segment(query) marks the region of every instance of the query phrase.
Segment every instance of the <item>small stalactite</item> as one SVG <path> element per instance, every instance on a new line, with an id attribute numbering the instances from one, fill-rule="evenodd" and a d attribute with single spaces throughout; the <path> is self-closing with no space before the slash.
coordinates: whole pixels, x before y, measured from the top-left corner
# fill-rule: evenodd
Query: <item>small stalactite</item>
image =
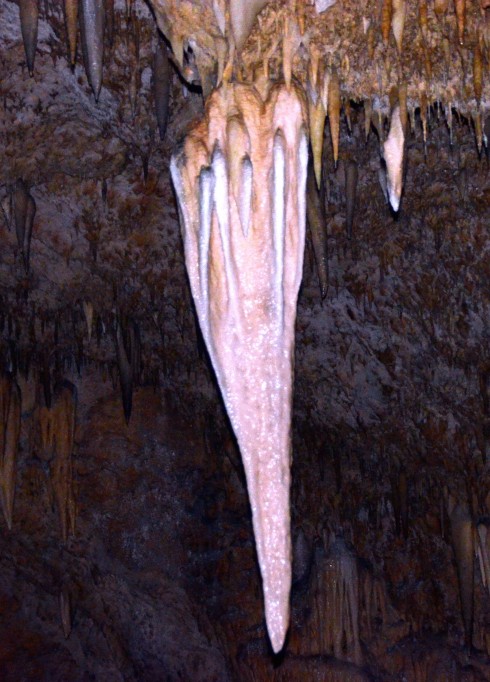
<path id="1" fill-rule="evenodd" d="M 306 204 L 307 214 L 307 220 L 311 234 L 313 247 L 320 287 L 320 291 L 322 300 L 326 297 L 328 290 L 328 250 L 326 218 L 323 205 L 321 201 L 320 196 L 315 180 L 314 166 L 310 163 L 308 171 L 307 188 L 307 200 Z"/>
<path id="2" fill-rule="evenodd" d="M 133 388 L 139 381 L 141 370 L 141 341 L 138 326 L 131 320 L 121 315 L 116 327 L 116 353 L 125 419 L 128 425 L 131 416 L 132 404 Z"/>
<path id="3" fill-rule="evenodd" d="M 466 645 L 471 648 L 472 644 L 474 601 L 474 528 L 470 512 L 467 504 L 462 502 L 458 503 L 450 496 L 448 502 L 448 511 L 450 520 L 452 545 L 456 562 L 457 572 Z"/>
<path id="4" fill-rule="evenodd" d="M 336 538 L 332 543 L 327 554 L 322 557 L 317 556 L 317 560 L 312 581 L 311 593 L 314 602 L 309 622 L 307 626 L 312 655 L 333 655 L 340 660 L 348 660 L 360 666 L 362 659 L 359 634 L 359 580 L 356 555 L 342 538 Z"/>
<path id="5" fill-rule="evenodd" d="M 67 585 L 65 583 L 59 593 L 59 601 L 60 617 L 62 629 L 65 639 L 67 639 L 70 635 L 72 626 L 71 605 L 70 593 Z"/>
<path id="6" fill-rule="evenodd" d="M 153 83 L 155 103 L 155 108 L 160 140 L 164 140 L 167 127 L 169 106 L 170 92 L 172 75 L 166 47 L 165 43 L 159 34 L 157 38 L 157 43 L 153 58 Z"/>
<path id="7" fill-rule="evenodd" d="M 61 534 L 63 541 L 67 541 L 69 533 L 74 533 L 76 518 L 76 505 L 73 487 L 73 474 L 72 459 L 76 418 L 77 393 L 76 388 L 70 381 L 63 380 L 55 386 L 51 407 L 44 406 L 39 408 L 39 421 L 41 436 L 41 443 L 44 451 L 44 455 L 50 462 L 50 471 L 55 499 L 58 510 Z"/>
<path id="8" fill-rule="evenodd" d="M 30 76 L 33 76 L 34 64 L 37 44 L 38 24 L 39 13 L 38 0 L 20 0 L 19 5 L 21 29 L 25 52 L 27 65 Z"/>
<path id="9" fill-rule="evenodd" d="M 93 91 L 96 101 L 98 101 L 102 84 L 103 55 L 104 49 L 104 25 L 105 21 L 104 8 L 104 4 L 98 0 L 81 0 L 80 5 L 80 27 L 83 58 L 88 81 Z"/>
<path id="10" fill-rule="evenodd" d="M 12 377 L 6 375 L 0 377 L 0 497 L 4 516 L 8 529 L 12 530 L 13 511 L 15 491 L 16 469 L 16 464 L 21 422 L 21 395 L 19 387 Z"/>
<path id="11" fill-rule="evenodd" d="M 78 4 L 79 0 L 64 0 L 64 10 L 67 38 L 69 57 L 69 62 L 72 69 L 74 69 L 76 61 L 77 40 L 78 24 Z"/>

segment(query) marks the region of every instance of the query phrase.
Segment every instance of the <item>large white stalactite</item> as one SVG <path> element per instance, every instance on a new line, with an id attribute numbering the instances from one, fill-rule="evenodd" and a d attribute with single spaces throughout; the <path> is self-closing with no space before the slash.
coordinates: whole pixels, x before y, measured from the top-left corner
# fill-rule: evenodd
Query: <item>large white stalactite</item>
<path id="1" fill-rule="evenodd" d="M 252 511 L 258 558 L 262 576 L 267 626 L 272 646 L 276 652 L 282 648 L 288 626 L 291 577 L 290 520 L 289 504 L 291 445 L 290 435 L 296 304 L 302 273 L 305 232 L 305 192 L 307 165 L 306 105 L 301 91 L 292 86 L 276 85 L 261 93 L 252 85 L 226 83 L 207 100 L 204 120 L 194 127 L 172 159 L 171 170 L 180 208 L 187 269 L 201 327 L 243 459 Z"/>

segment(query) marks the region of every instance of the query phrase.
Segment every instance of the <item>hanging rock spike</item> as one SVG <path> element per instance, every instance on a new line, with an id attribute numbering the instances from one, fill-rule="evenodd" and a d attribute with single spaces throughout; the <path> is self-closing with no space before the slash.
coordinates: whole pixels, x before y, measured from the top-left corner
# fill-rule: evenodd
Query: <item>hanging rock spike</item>
<path id="1" fill-rule="evenodd" d="M 356 162 L 352 159 L 345 162 L 346 213 L 347 235 L 349 239 L 352 239 L 353 233 L 353 225 L 355 212 L 358 177 L 358 167 Z"/>
<path id="2" fill-rule="evenodd" d="M 242 0 L 230 0 L 229 5 L 229 12 L 232 32 L 236 49 L 239 53 L 244 45 L 252 29 L 256 17 L 269 0 L 247 0 L 247 3 Z"/>
<path id="3" fill-rule="evenodd" d="M 391 28 L 392 18 L 392 13 L 393 9 L 392 0 L 383 0 L 383 3 L 381 13 L 381 29 L 383 42 L 385 46 L 388 45 Z"/>
<path id="4" fill-rule="evenodd" d="M 3 513 L 9 530 L 12 530 L 14 497 L 15 493 L 16 463 L 21 421 L 21 397 L 20 390 L 16 382 L 9 376 L 1 376 L 0 381 L 0 497 Z"/>
<path id="5" fill-rule="evenodd" d="M 289 90 L 282 84 L 272 85 L 264 102 L 255 87 L 239 83 L 229 83 L 212 93 L 207 103 L 205 118 L 194 127 L 171 160 L 171 173 L 179 204 L 187 270 L 203 335 L 240 448 L 246 476 L 259 564 L 262 578 L 267 628 L 273 651 L 282 650 L 289 622 L 289 602 L 291 582 L 291 551 L 289 498 L 291 451 L 290 428 L 292 392 L 292 355 L 297 296 L 302 273 L 305 225 L 305 196 L 308 154 L 306 131 L 306 107 L 303 91 L 292 82 Z M 229 160 L 226 156 L 226 131 L 228 116 L 238 113 L 242 116 L 251 144 L 250 162 L 253 170 L 251 225 L 246 237 L 230 198 Z"/>
<path id="6" fill-rule="evenodd" d="M 458 36 L 459 44 L 462 45 L 464 44 L 464 38 L 466 19 L 466 0 L 454 0 L 455 9 L 457 21 L 458 32 Z"/>
<path id="7" fill-rule="evenodd" d="M 456 561 L 458 581 L 461 601 L 462 613 L 466 643 L 468 647 L 472 646 L 473 619 L 474 607 L 474 528 L 467 504 L 460 503 L 455 505 L 453 509 L 449 511 L 452 543 Z"/>
<path id="8" fill-rule="evenodd" d="M 427 45 L 428 37 L 428 15 L 427 0 L 419 0 L 418 19 L 420 30 L 424 41 Z"/>
<path id="9" fill-rule="evenodd" d="M 29 193 L 25 183 L 20 177 L 16 182 L 14 187 L 12 196 L 14 220 L 18 247 L 22 252 L 24 245 L 24 241 L 26 224 L 28 201 Z"/>
<path id="10" fill-rule="evenodd" d="M 104 49 L 104 25 L 105 21 L 103 0 L 80 0 L 80 24 L 82 48 L 84 63 L 88 81 L 93 91 L 96 102 L 98 101 L 102 84 L 103 53 Z"/>
<path id="11" fill-rule="evenodd" d="M 79 0 L 64 0 L 65 19 L 67 34 L 67 40 L 69 48 L 69 61 L 72 68 L 74 68 L 76 60 L 77 37 L 78 25 L 78 4 Z"/>
<path id="12" fill-rule="evenodd" d="M 402 192 L 403 176 L 403 168 L 404 148 L 405 138 L 401 121 L 399 106 L 396 106 L 392 113 L 389 133 L 387 138 L 383 145 L 383 153 L 387 169 L 387 185 L 389 200 L 392 207 L 396 213 L 399 209 L 400 201 Z"/>
<path id="13" fill-rule="evenodd" d="M 38 0 L 19 0 L 19 5 L 21 29 L 29 74 L 33 77 L 34 63 L 37 44 L 38 22 L 39 13 L 38 4 Z"/>
<path id="14" fill-rule="evenodd" d="M 321 97 L 312 84 L 308 89 L 308 113 L 310 133 L 310 141 L 313 154 L 314 173 L 316 179 L 317 187 L 320 188 L 322 167 L 322 159 L 324 128 L 326 113 Z"/>
<path id="15" fill-rule="evenodd" d="M 85 318 L 87 329 L 88 339 L 90 343 L 92 333 L 93 315 L 94 312 L 92 302 L 84 300 L 82 303 L 83 310 Z"/>
<path id="16" fill-rule="evenodd" d="M 392 27 L 398 52 L 401 56 L 403 43 L 403 35 L 406 13 L 406 0 L 392 0 L 393 4 Z"/>
<path id="17" fill-rule="evenodd" d="M 27 272 L 29 271 L 30 251 L 31 242 L 34 219 L 36 212 L 36 202 L 29 192 L 27 199 L 27 205 L 24 238 L 22 248 L 22 252 L 25 270 Z"/>
<path id="18" fill-rule="evenodd" d="M 157 44 L 153 59 L 153 82 L 155 102 L 155 108 L 160 140 L 164 141 L 168 119 L 171 79 L 171 69 L 166 46 L 162 38 L 158 35 Z"/>
<path id="19" fill-rule="evenodd" d="M 340 123 L 340 86 L 338 76 L 336 70 L 333 70 L 329 81 L 328 98 L 328 113 L 331 136 L 332 140 L 333 154 L 335 167 L 337 166 L 339 145 Z"/>
<path id="20" fill-rule="evenodd" d="M 480 45 L 478 40 L 477 40 L 473 56 L 473 80 L 475 96 L 478 106 L 480 106 L 482 94 L 482 84 L 483 74 L 482 57 Z"/>
<path id="21" fill-rule="evenodd" d="M 307 200 L 306 204 L 307 216 L 307 221 L 310 229 L 320 287 L 320 291 L 322 300 L 326 297 L 328 290 L 328 253 L 327 230 L 326 217 L 320 198 L 320 194 L 316 184 L 314 171 L 311 162 L 309 165 L 307 183 Z"/>

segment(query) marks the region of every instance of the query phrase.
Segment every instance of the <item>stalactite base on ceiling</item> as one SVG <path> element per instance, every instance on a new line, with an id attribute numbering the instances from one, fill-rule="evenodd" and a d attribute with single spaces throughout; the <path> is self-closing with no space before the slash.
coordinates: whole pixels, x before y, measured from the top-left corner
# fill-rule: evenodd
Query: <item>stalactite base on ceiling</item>
<path id="1" fill-rule="evenodd" d="M 263 99 L 253 86 L 227 84 L 212 94 L 207 103 L 205 119 L 194 128 L 172 160 L 171 169 L 180 207 L 187 269 L 202 331 L 242 454 L 251 504 L 257 551 L 263 582 L 267 626 L 274 651 L 282 648 L 289 621 L 289 596 L 291 580 L 289 495 L 290 481 L 290 428 L 292 393 L 294 330 L 297 296 L 302 274 L 305 228 L 305 193 L 307 166 L 306 106 L 299 89 L 273 86 Z"/>

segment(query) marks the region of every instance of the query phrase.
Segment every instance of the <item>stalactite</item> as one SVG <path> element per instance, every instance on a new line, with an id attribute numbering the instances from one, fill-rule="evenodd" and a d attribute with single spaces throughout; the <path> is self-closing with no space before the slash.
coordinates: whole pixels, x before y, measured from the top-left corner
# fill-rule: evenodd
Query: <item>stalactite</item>
<path id="1" fill-rule="evenodd" d="M 80 0 L 80 25 L 82 48 L 84 63 L 88 81 L 93 91 L 96 101 L 98 101 L 102 84 L 103 50 L 104 52 L 104 3 L 100 0 Z"/>
<path id="2" fill-rule="evenodd" d="M 480 520 L 477 526 L 477 553 L 479 561 L 481 575 L 483 584 L 486 588 L 490 597 L 490 518 Z"/>
<path id="3" fill-rule="evenodd" d="M 403 36 L 406 13 L 406 0 L 392 0 L 393 4 L 392 27 L 398 52 L 401 56 L 403 43 Z"/>
<path id="4" fill-rule="evenodd" d="M 138 328 L 132 320 L 127 320 L 121 316 L 117 324 L 116 331 L 116 354 L 119 373 L 124 413 L 127 425 L 131 417 L 133 388 L 139 381 L 141 369 L 141 347 Z"/>
<path id="5" fill-rule="evenodd" d="M 38 0 L 19 0 L 19 5 L 21 29 L 25 52 L 27 65 L 30 76 L 33 76 L 34 64 L 37 44 L 38 24 L 39 11 L 38 6 Z"/>
<path id="6" fill-rule="evenodd" d="M 72 456 L 73 452 L 76 415 L 77 393 L 75 386 L 68 381 L 64 380 L 55 386 L 53 405 L 51 409 L 46 409 L 40 414 L 42 439 L 48 452 L 48 456 L 52 457 L 50 467 L 54 493 L 58 511 L 62 539 L 66 542 L 69 532 L 74 532 L 75 520 L 75 504 L 73 486 Z"/>
<path id="7" fill-rule="evenodd" d="M 66 640 L 70 636 L 72 624 L 71 621 L 71 613 L 70 594 L 67 586 L 65 584 L 60 591 L 59 596 L 59 601 L 60 617 L 63 633 Z"/>
<path id="8" fill-rule="evenodd" d="M 128 31 L 128 43 L 129 65 L 130 72 L 129 93 L 130 106 L 132 118 L 134 123 L 137 111 L 137 100 L 140 83 L 140 72 L 139 35 L 139 23 L 137 18 L 134 18 L 131 23 L 131 30 Z"/>
<path id="9" fill-rule="evenodd" d="M 76 62 L 77 34 L 78 28 L 78 4 L 79 0 L 64 0 L 65 21 L 67 34 L 67 39 L 69 50 L 69 62 L 73 70 Z"/>
<path id="10" fill-rule="evenodd" d="M 340 86 L 337 72 L 334 70 L 331 75 L 329 82 L 328 93 L 328 113 L 330 129 L 332 141 L 334 164 L 337 165 L 339 144 L 340 124 L 340 104 L 341 100 L 340 95 Z"/>
<path id="11" fill-rule="evenodd" d="M 391 206 L 396 213 L 399 209 L 400 201 L 402 192 L 403 174 L 403 163 L 405 138 L 401 121 L 399 105 L 397 105 L 392 112 L 390 128 L 388 136 L 383 146 L 383 151 L 387 169 L 387 182 L 388 194 Z"/>
<path id="12" fill-rule="evenodd" d="M 396 530 L 399 535 L 403 534 L 405 540 L 408 536 L 408 482 L 406 472 L 404 468 L 400 467 L 398 471 L 392 477 L 391 483 L 392 487 L 392 501 L 395 517 Z"/>
<path id="13" fill-rule="evenodd" d="M 349 239 L 352 239 L 353 233 L 353 226 L 356 204 L 357 187 L 358 177 L 358 168 L 357 163 L 353 160 L 348 160 L 345 165 L 345 180 L 346 202 L 346 213 L 347 235 Z"/>
<path id="14" fill-rule="evenodd" d="M 373 575 L 371 568 L 365 568 L 361 572 L 359 581 L 360 585 L 360 603 L 362 607 L 365 618 L 366 633 L 369 638 L 373 636 L 373 624 L 379 622 L 382 626 L 386 626 L 389 622 L 388 609 L 388 600 L 384 584 L 380 578 Z"/>
<path id="15" fill-rule="evenodd" d="M 326 111 L 322 97 L 322 92 L 324 89 L 323 76 L 322 72 L 320 75 L 316 74 L 310 81 L 308 91 L 308 110 L 310 133 L 311 146 L 313 154 L 314 169 L 317 186 L 319 189 L 321 182 L 322 158 L 324 131 L 324 127 L 326 115 Z"/>
<path id="16" fill-rule="evenodd" d="M 381 13 L 381 26 L 382 38 L 385 45 L 388 44 L 391 26 L 392 20 L 392 0 L 383 0 L 382 8 Z"/>
<path id="17" fill-rule="evenodd" d="M 25 229 L 24 239 L 22 248 L 22 252 L 25 271 L 29 272 L 30 249 L 33 225 L 36 212 L 36 204 L 34 199 L 30 193 L 27 199 L 27 205 Z"/>
<path id="18" fill-rule="evenodd" d="M 112 48 L 114 39 L 114 0 L 104 0 L 104 11 L 105 25 L 105 32 L 110 48 Z"/>
<path id="19" fill-rule="evenodd" d="M 308 578 L 310 571 L 312 562 L 313 554 L 311 543 L 308 539 L 303 528 L 300 528 L 297 533 L 293 545 L 292 574 L 292 580 L 293 584 L 299 584 L 303 582 Z"/>
<path id="20" fill-rule="evenodd" d="M 13 209 L 18 247 L 21 252 L 26 272 L 28 271 L 29 267 L 30 245 L 31 241 L 33 224 L 36 211 L 36 204 L 25 183 L 22 179 L 18 179 L 13 190 Z"/>
<path id="21" fill-rule="evenodd" d="M 449 2 L 449 0 L 434 0 L 434 11 L 437 17 L 440 19 L 446 14 L 448 8 Z"/>
<path id="22" fill-rule="evenodd" d="M 474 598 L 474 530 L 470 513 L 467 505 L 462 503 L 455 504 L 450 501 L 449 515 L 450 519 L 452 542 L 456 563 L 466 645 L 471 648 L 472 644 Z"/>
<path id="23" fill-rule="evenodd" d="M 269 0 L 250 0 L 245 3 L 241 0 L 230 0 L 229 5 L 229 13 L 232 33 L 237 51 L 240 52 L 244 45 L 255 21 L 256 17 Z"/>
<path id="24" fill-rule="evenodd" d="M 20 390 L 16 382 L 10 376 L 0 376 L 0 497 L 4 516 L 8 529 L 12 529 L 14 499 L 15 493 L 16 464 L 21 422 L 21 397 Z"/>
<path id="25" fill-rule="evenodd" d="M 306 206 L 308 223 L 311 234 L 320 287 L 321 296 L 322 300 L 326 297 L 328 289 L 328 249 L 326 217 L 324 207 L 320 197 L 320 194 L 316 185 L 314 172 L 310 163 L 307 184 L 307 199 Z"/>
<path id="26" fill-rule="evenodd" d="M 460 45 L 464 45 L 464 37 L 466 21 L 466 0 L 454 0 L 458 31 L 458 38 Z"/>
<path id="27" fill-rule="evenodd" d="M 29 192 L 25 183 L 22 179 L 18 179 L 13 190 L 13 210 L 16 234 L 19 249 L 23 249 L 27 212 L 27 208 Z"/>
<path id="28" fill-rule="evenodd" d="M 213 93 L 207 103 L 205 119 L 192 130 L 182 147 L 172 158 L 171 171 L 179 205 L 188 273 L 202 331 L 242 454 L 251 504 L 257 551 L 263 582 L 267 626 L 274 652 L 282 648 L 289 620 L 289 593 L 291 585 L 289 508 L 290 452 L 290 428 L 292 389 L 292 355 L 297 296 L 302 272 L 305 220 L 305 192 L 308 150 L 305 131 L 306 107 L 301 91 L 292 83 L 290 90 L 280 85 L 272 86 L 265 103 L 253 86 L 227 84 Z M 231 191 L 228 134 L 229 120 L 237 115 L 245 131 L 243 150 L 233 149 L 242 160 L 242 178 L 239 203 L 251 202 L 251 208 L 243 207 L 241 213 L 249 216 L 249 225 L 243 225 Z"/>
<path id="29" fill-rule="evenodd" d="M 418 15 L 418 21 L 421 33 L 425 44 L 427 44 L 428 38 L 428 13 L 427 0 L 419 0 Z"/>
<path id="30" fill-rule="evenodd" d="M 473 80 L 475 96 L 478 105 L 480 105 L 482 94 L 482 85 L 483 73 L 482 56 L 480 46 L 478 40 L 474 49 L 473 60 Z"/>
<path id="31" fill-rule="evenodd" d="M 310 654 L 333 655 L 340 660 L 349 660 L 360 666 L 362 658 L 359 635 L 359 581 L 356 556 L 342 538 L 336 538 L 332 543 L 326 557 L 318 559 L 311 592 L 314 603 L 308 628 L 311 649 Z"/>
<path id="32" fill-rule="evenodd" d="M 91 340 L 93 321 L 93 314 L 94 312 L 92 302 L 83 300 L 82 305 L 85 318 L 87 328 L 87 332 L 89 343 Z"/>
<path id="33" fill-rule="evenodd" d="M 156 117 L 159 130 L 160 140 L 164 141 L 168 118 L 169 104 L 171 81 L 171 73 L 170 64 L 167 53 L 167 48 L 162 38 L 158 37 L 155 51 L 153 59 L 153 82 L 155 102 Z"/>

